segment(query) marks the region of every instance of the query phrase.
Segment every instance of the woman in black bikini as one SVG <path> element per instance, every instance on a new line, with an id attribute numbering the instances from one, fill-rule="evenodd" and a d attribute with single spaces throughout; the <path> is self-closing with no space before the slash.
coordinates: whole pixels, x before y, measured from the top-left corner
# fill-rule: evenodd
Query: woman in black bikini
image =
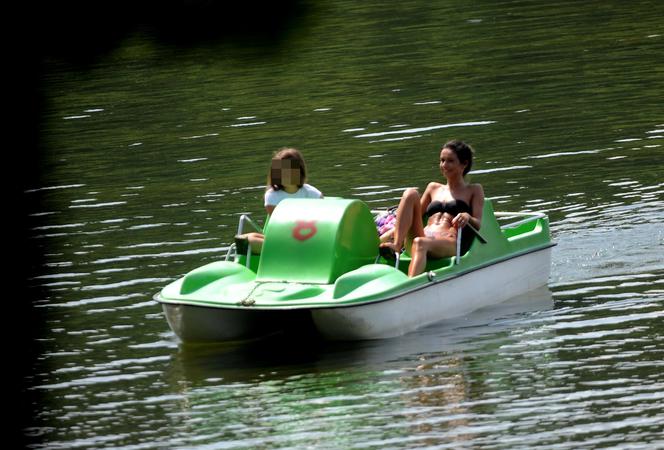
<path id="1" fill-rule="evenodd" d="M 456 246 L 457 230 L 469 224 L 479 231 L 481 224 L 484 196 L 483 187 L 479 184 L 468 184 L 463 177 L 471 170 L 474 151 L 462 141 L 454 140 L 444 144 L 440 154 L 440 169 L 448 184 L 430 182 L 421 198 L 416 189 L 410 188 L 404 192 L 397 210 L 395 227 L 391 232 L 391 241 L 380 244 L 399 253 L 405 244 L 410 246 L 411 261 L 408 272 L 409 277 L 416 276 L 424 271 L 428 254 L 436 259 L 456 255 Z M 463 237 L 473 238 L 471 233 L 462 233 L 462 251 L 466 251 L 471 242 Z M 423 227 L 422 210 L 427 218 L 427 224 Z M 381 240 L 386 240 L 384 235 Z"/>

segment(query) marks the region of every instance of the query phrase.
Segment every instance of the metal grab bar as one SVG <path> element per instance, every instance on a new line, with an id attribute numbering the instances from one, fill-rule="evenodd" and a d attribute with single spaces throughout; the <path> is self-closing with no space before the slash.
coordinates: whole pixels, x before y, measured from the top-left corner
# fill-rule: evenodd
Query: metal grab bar
<path id="1" fill-rule="evenodd" d="M 539 212 L 494 212 L 495 217 L 521 217 L 528 216 L 527 218 L 506 224 L 499 227 L 502 229 L 514 228 L 521 225 L 538 219 L 545 218 L 546 214 Z"/>
<path id="2" fill-rule="evenodd" d="M 233 251 L 235 256 L 236 254 L 237 256 L 237 251 L 236 244 L 234 243 L 232 243 L 229 247 L 228 249 L 225 257 L 225 261 L 228 261 L 230 258 L 231 251 Z"/>
<path id="3" fill-rule="evenodd" d="M 247 223 L 253 227 L 257 232 L 263 233 L 263 228 L 258 225 L 246 214 L 242 214 L 240 217 L 236 236 L 242 235 L 245 227 L 245 223 Z M 231 252 L 234 252 L 234 255 L 237 256 L 237 243 L 232 243 L 229 247 L 226 254 L 225 261 L 228 261 L 230 258 Z M 246 258 L 246 266 L 249 267 L 251 258 L 251 247 L 249 244 Z"/>
<path id="4" fill-rule="evenodd" d="M 237 245 L 236 243 L 232 243 L 229 247 L 224 261 L 228 261 L 230 257 L 231 251 L 233 251 L 235 256 L 239 255 L 238 254 L 237 249 Z M 251 253 L 251 246 L 249 243 L 247 246 L 246 263 L 246 267 L 250 269 Z"/>
<path id="5" fill-rule="evenodd" d="M 456 248 L 456 254 L 455 263 L 456 265 L 460 264 L 461 250 L 461 241 L 462 231 L 463 227 L 458 229 L 457 233 Z"/>
<path id="6" fill-rule="evenodd" d="M 248 215 L 242 214 L 240 217 L 238 228 L 237 235 L 239 235 L 243 234 L 244 226 L 245 222 L 247 222 L 257 231 L 261 233 L 263 233 L 263 228 L 256 224 Z"/>
<path id="7" fill-rule="evenodd" d="M 542 212 L 507 212 L 501 211 L 503 212 L 494 212 L 495 217 L 520 216 L 532 216 L 538 218 L 547 216 L 546 215 L 546 214 Z"/>

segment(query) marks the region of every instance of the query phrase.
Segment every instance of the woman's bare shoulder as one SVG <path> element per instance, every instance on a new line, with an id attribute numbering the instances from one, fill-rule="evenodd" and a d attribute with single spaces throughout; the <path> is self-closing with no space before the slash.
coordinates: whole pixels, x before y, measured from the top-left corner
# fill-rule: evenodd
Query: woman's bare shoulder
<path id="1" fill-rule="evenodd" d="M 483 187 L 481 184 L 477 183 L 472 183 L 474 184 L 470 184 L 469 186 L 475 194 L 480 193 L 484 194 L 483 193 Z"/>
<path id="2" fill-rule="evenodd" d="M 439 189 L 445 186 L 444 184 L 438 182 L 432 181 L 433 182 L 429 182 L 426 189 L 429 191 L 431 191 Z"/>

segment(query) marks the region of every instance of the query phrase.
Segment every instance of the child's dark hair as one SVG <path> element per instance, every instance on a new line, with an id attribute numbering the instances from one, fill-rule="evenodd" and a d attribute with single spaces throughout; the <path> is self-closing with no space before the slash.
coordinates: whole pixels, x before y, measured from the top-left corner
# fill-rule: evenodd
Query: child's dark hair
<path id="1" fill-rule="evenodd" d="M 275 190 L 282 190 L 284 187 L 281 181 L 281 167 L 275 167 L 275 162 L 289 160 L 291 168 L 299 168 L 300 174 L 300 178 L 298 188 L 301 188 L 306 182 L 306 165 L 303 157 L 299 150 L 289 147 L 286 147 L 279 149 L 272 159 L 270 170 L 268 174 L 268 189 L 271 188 Z"/>

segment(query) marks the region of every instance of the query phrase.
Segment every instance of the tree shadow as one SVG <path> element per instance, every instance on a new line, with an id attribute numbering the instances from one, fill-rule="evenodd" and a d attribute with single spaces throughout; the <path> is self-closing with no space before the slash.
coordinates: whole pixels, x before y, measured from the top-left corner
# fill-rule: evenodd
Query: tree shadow
<path id="1" fill-rule="evenodd" d="M 93 64 L 122 45 L 124 40 L 135 33 L 147 33 L 157 45 L 183 50 L 223 44 L 228 46 L 259 48 L 265 57 L 285 46 L 291 33 L 303 30 L 311 21 L 311 5 L 301 0 L 289 0 L 277 2 L 218 2 L 210 0 L 191 0 L 130 2 L 126 0 L 94 2 L 77 0 L 70 2 L 19 2 L 10 5 L 7 17 L 13 19 L 6 41 L 11 49 L 5 56 L 6 73 L 10 74 L 5 84 L 10 94 L 9 107 L 12 130 L 5 139 L 8 144 L 11 178 L 5 180 L 5 192 L 9 192 L 10 203 L 5 205 L 11 213 L 7 234 L 14 249 L 7 279 L 11 280 L 6 316 L 18 325 L 5 327 L 5 341 L 21 344 L 9 346 L 8 360 L 12 362 L 10 386 L 18 387 L 24 407 L 11 419 L 17 422 L 9 439 L 20 448 L 28 444 L 22 429 L 30 423 L 34 408 L 40 401 L 39 395 L 29 388 L 27 379 L 42 348 L 39 340 L 44 326 L 43 316 L 34 306 L 35 300 L 46 298 L 49 293 L 28 285 L 43 267 L 43 251 L 30 236 L 30 227 L 35 227 L 36 219 L 29 214 L 42 210 L 40 192 L 32 192 L 27 203 L 26 190 L 42 186 L 39 162 L 47 150 L 41 139 L 44 130 L 45 80 L 49 75 L 47 62 L 64 63 L 76 71 L 88 71 Z"/>

